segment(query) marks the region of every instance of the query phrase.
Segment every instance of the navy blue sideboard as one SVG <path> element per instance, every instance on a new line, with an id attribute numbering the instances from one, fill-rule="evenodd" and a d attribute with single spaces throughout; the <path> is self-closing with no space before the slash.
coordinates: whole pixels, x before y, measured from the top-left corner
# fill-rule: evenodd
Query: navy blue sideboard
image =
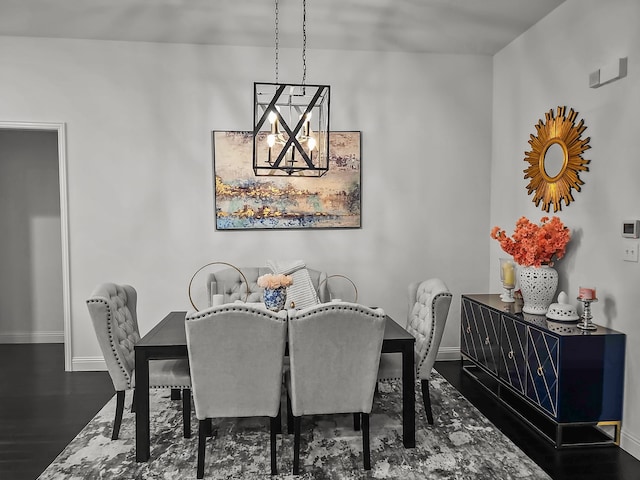
<path id="1" fill-rule="evenodd" d="M 576 327 L 577 322 L 554 322 L 544 316 L 522 313 L 520 303 L 504 303 L 495 294 L 465 294 L 461 300 L 461 348 L 463 369 L 498 398 L 524 421 L 559 448 L 570 447 L 619 444 L 623 401 L 625 347 L 626 335 L 600 326 L 594 331 L 584 331 Z"/>

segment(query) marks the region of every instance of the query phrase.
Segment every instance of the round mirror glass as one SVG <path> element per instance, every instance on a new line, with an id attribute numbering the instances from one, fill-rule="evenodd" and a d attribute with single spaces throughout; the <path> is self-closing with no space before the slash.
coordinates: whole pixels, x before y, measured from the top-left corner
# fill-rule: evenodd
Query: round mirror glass
<path id="1" fill-rule="evenodd" d="M 559 143 L 555 142 L 549 146 L 544 155 L 543 166 L 545 172 L 548 177 L 554 178 L 561 173 L 564 165 L 564 153 L 563 149 Z"/>

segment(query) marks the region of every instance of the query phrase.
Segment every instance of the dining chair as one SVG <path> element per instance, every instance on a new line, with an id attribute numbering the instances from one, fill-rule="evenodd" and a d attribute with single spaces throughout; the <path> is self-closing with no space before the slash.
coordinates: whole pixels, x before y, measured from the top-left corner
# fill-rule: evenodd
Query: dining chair
<path id="1" fill-rule="evenodd" d="M 135 345 L 140 339 L 137 317 L 137 292 L 133 286 L 110 283 L 103 283 L 96 287 L 86 302 L 105 362 L 116 392 L 116 411 L 112 433 L 112 440 L 118 439 L 123 414 L 126 391 L 135 388 Z M 182 391 L 182 402 L 184 433 L 184 438 L 190 438 L 191 434 L 190 416 L 191 412 L 191 384 L 188 361 L 183 359 L 149 361 L 149 388 L 170 388 L 174 390 Z M 135 392 L 132 403 L 132 409 L 135 409 Z"/>
<path id="2" fill-rule="evenodd" d="M 280 408 L 284 356 L 286 343 L 287 311 L 273 312 L 262 306 L 246 304 L 223 304 L 198 312 L 189 312 L 186 317 L 186 334 L 196 416 L 199 421 L 199 433 L 197 467 L 197 478 L 204 478 L 204 469 L 206 438 L 211 435 L 211 418 L 246 417 L 270 417 L 271 474 L 277 474 L 276 453 L 276 433 L 280 432 Z"/>
<path id="3" fill-rule="evenodd" d="M 434 423 L 429 392 L 429 383 L 433 366 L 435 362 L 445 327 L 452 298 L 452 295 L 444 282 L 436 277 L 409 285 L 409 310 L 406 330 L 410 332 L 416 339 L 415 346 L 416 374 L 421 383 L 421 390 L 428 423 L 432 425 Z M 402 359 L 400 354 L 394 353 L 385 353 L 381 355 L 378 373 L 378 381 L 397 380 L 402 380 Z"/>
<path id="4" fill-rule="evenodd" d="M 308 415 L 338 414 L 349 413 L 362 418 L 363 460 L 365 470 L 371 470 L 369 438 L 369 417 L 372 407 L 385 326 L 385 313 L 380 309 L 374 309 L 354 303 L 343 302 L 321 304 L 304 309 L 289 311 L 288 326 L 289 368 L 284 372 L 287 391 L 287 415 L 289 430 L 293 422 L 294 444 L 293 475 L 299 475 L 301 422 L 301 417 Z"/>

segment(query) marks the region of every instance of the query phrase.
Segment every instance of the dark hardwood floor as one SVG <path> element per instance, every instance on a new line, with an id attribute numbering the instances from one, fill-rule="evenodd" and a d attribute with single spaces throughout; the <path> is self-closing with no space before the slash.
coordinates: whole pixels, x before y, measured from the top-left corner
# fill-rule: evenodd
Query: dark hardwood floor
<path id="1" fill-rule="evenodd" d="M 34 480 L 115 393 L 107 372 L 64 372 L 63 346 L 59 344 L 0 345 L 0 450 L 0 480 Z M 436 369 L 502 431 L 555 480 L 640 480 L 640 462 L 617 447 L 555 450 L 552 445 L 535 434 L 461 371 L 459 362 L 437 362 Z"/>
<path id="2" fill-rule="evenodd" d="M 107 372 L 64 372 L 64 350 L 62 344 L 0 344 L 0 480 L 35 480 L 42 472 L 115 393 L 111 380 Z"/>

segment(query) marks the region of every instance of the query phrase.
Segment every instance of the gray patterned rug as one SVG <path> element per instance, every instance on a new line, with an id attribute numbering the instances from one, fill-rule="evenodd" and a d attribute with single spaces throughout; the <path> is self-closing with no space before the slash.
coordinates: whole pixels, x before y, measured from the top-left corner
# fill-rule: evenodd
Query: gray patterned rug
<path id="1" fill-rule="evenodd" d="M 542 470 L 497 429 L 435 370 L 431 390 L 435 425 L 429 426 L 426 421 L 421 394 L 416 396 L 416 449 L 404 449 L 402 442 L 401 413 L 401 397 L 399 385 L 392 383 L 384 384 L 376 396 L 370 422 L 372 471 L 363 471 L 361 434 L 353 430 L 353 416 L 347 415 L 304 417 L 302 425 L 301 456 L 301 476 L 291 476 L 293 452 L 293 435 L 278 435 L 278 476 L 270 477 L 268 419 L 214 419 L 215 437 L 208 440 L 205 468 L 206 479 L 350 479 L 472 479 L 477 480 L 550 479 Z M 193 438 L 182 438 L 181 401 L 170 401 L 168 391 L 157 391 L 151 395 L 151 460 L 147 463 L 135 463 L 135 419 L 126 406 L 119 440 L 110 441 L 111 430 L 115 409 L 115 396 L 105 406 L 40 476 L 39 480 L 84 479 L 153 479 L 180 480 L 196 478 L 197 438 L 197 419 L 192 415 Z"/>

